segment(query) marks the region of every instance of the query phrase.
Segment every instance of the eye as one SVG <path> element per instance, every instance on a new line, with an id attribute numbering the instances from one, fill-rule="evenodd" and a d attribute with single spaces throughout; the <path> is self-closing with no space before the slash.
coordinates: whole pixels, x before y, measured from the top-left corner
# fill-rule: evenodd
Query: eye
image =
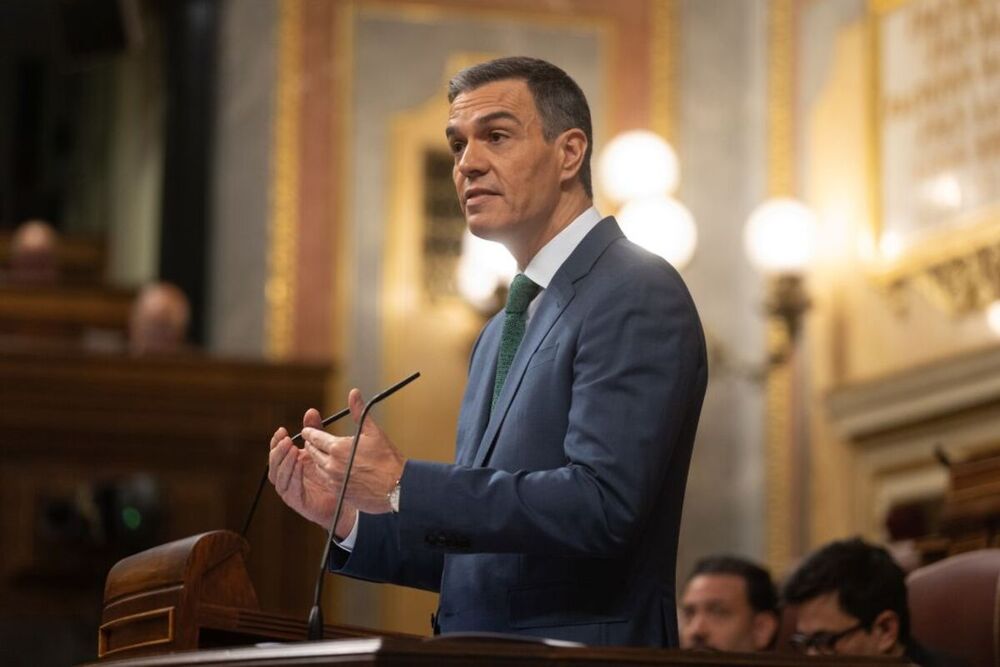
<path id="1" fill-rule="evenodd" d="M 456 140 L 451 141 L 449 146 L 451 151 L 453 155 L 458 155 L 464 150 L 465 144 L 464 142 Z"/>
<path id="2" fill-rule="evenodd" d="M 507 135 L 500 131 L 494 130 L 489 133 L 489 139 L 491 143 L 498 143 L 502 141 L 507 138 Z"/>

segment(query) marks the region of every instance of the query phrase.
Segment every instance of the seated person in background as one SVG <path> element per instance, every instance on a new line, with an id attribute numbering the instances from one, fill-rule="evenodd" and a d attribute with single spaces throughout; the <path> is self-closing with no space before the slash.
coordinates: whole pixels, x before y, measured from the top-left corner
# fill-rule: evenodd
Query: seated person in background
<path id="1" fill-rule="evenodd" d="M 689 577 L 682 599 L 680 613 L 680 631 L 681 647 L 687 649 L 710 649 L 747 652 L 764 650 L 771 647 L 779 626 L 776 589 L 769 573 L 761 567 L 745 559 L 732 556 L 709 556 L 698 561 Z"/>
<path id="2" fill-rule="evenodd" d="M 965 664 L 958 660 L 929 652 L 918 644 L 910 635 L 907 591 L 904 572 L 885 549 L 856 538 L 830 543 L 807 557 L 786 583 L 783 592 L 784 602 L 796 612 L 796 632 L 791 639 L 792 645 L 802 652 L 818 655 L 899 656 L 924 667 Z"/>
<path id="3" fill-rule="evenodd" d="M 171 353 L 179 351 L 184 347 L 190 316 L 190 307 L 185 294 L 175 285 L 163 281 L 146 285 L 137 296 L 131 312 L 129 323 L 129 350 L 135 355 Z"/>
<path id="4" fill-rule="evenodd" d="M 59 273 L 58 266 L 58 255 L 59 235 L 49 223 L 39 220 L 30 220 L 21 224 L 11 236 L 8 282 L 13 285 L 24 286 L 51 286 L 58 282 Z"/>

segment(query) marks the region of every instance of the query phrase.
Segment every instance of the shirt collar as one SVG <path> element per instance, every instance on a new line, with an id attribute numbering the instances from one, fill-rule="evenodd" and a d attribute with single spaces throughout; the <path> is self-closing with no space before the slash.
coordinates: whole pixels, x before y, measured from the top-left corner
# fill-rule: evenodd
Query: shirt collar
<path id="1" fill-rule="evenodd" d="M 537 252 L 523 272 L 525 276 L 529 278 L 543 289 L 547 288 L 554 275 L 587 234 L 601 221 L 602 217 L 595 207 L 591 206 L 576 218 Z"/>

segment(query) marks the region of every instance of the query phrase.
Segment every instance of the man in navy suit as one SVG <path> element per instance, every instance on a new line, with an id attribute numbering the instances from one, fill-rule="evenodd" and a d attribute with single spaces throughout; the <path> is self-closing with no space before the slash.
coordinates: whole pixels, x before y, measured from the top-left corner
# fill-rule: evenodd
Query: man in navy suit
<path id="1" fill-rule="evenodd" d="M 503 58 L 462 70 L 450 83 L 447 137 L 454 159 L 453 178 L 471 232 L 506 245 L 521 268 L 505 310 L 487 323 L 473 349 L 458 429 L 455 464 L 407 459 L 373 421 L 367 419 L 347 492 L 350 506 L 335 529 L 340 541 L 330 567 L 349 576 L 440 591 L 435 632 L 490 631 L 572 640 L 592 644 L 676 646 L 675 557 L 687 471 L 707 380 L 704 338 L 694 304 L 678 273 L 670 265 L 626 240 L 613 218 L 604 218 L 593 208 L 589 166 L 592 142 L 590 112 L 581 90 L 560 68 L 531 58 Z M 319 414 L 311 409 L 304 418 L 304 450 L 296 450 L 282 427 L 271 440 L 270 477 L 283 501 L 323 527 L 331 521 L 351 441 L 319 430 Z M 348 397 L 355 420 L 364 404 L 356 388 Z"/>

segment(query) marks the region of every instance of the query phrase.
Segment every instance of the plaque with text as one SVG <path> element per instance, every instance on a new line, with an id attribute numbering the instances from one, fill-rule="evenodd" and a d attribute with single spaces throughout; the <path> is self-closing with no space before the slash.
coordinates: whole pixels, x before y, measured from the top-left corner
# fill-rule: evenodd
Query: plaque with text
<path id="1" fill-rule="evenodd" d="M 1000 0 L 872 0 L 875 40 L 877 184 L 880 213 L 878 222 L 884 243 L 888 240 L 896 250 L 906 250 L 937 234 L 999 220 L 1000 202 Z"/>

